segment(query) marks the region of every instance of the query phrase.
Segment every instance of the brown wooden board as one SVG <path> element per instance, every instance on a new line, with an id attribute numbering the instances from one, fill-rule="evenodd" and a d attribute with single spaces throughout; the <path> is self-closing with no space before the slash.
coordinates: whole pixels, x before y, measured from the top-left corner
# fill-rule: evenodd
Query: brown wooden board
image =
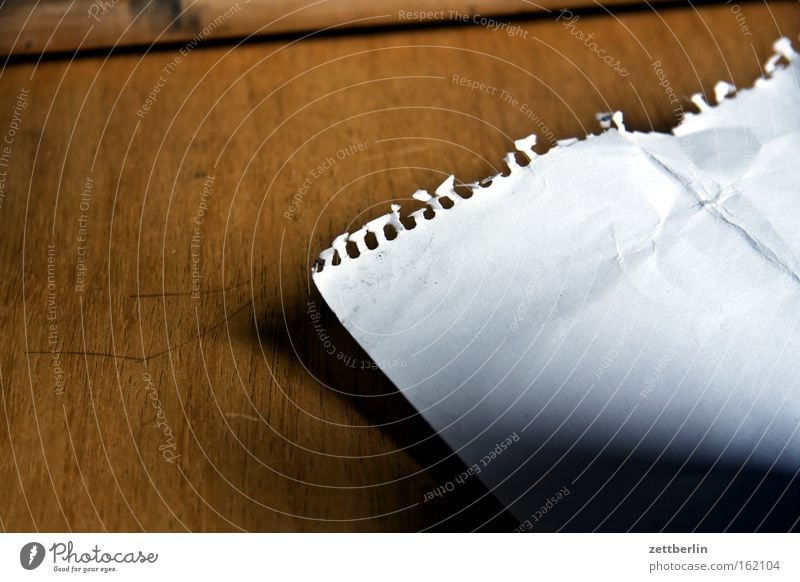
<path id="1" fill-rule="evenodd" d="M 0 323 L 0 528 L 7 531 L 160 530 L 367 530 L 472 529 L 500 514 L 488 527 L 510 530 L 514 525 L 473 478 L 436 500 L 424 503 L 425 493 L 455 478 L 464 469 L 343 331 L 313 291 L 308 268 L 333 237 L 387 211 L 390 201 L 411 207 L 410 194 L 418 188 L 434 189 L 450 172 L 467 182 L 502 170 L 501 159 L 516 138 L 538 131 L 544 142 L 598 131 L 595 112 L 623 109 L 628 128 L 669 130 L 695 90 L 710 90 L 719 79 L 750 87 L 778 36 L 798 37 L 800 14 L 794 2 L 584 15 L 568 27 L 553 17 L 517 22 L 518 35 L 479 26 L 400 30 L 390 33 L 248 43 L 244 45 L 21 63 L 4 68 L 0 85 L 0 234 Z M 575 30 L 618 59 L 627 75 L 608 66 Z"/>
<path id="2" fill-rule="evenodd" d="M 564 7 L 601 7 L 595 0 L 573 0 L 566 2 L 551 0 L 451 0 L 432 2 L 427 0 L 267 0 L 41 0 L 6 0 L 0 7 L 0 54 L 24 55 L 94 49 L 193 41 L 197 42 L 255 35 L 264 36 L 307 33 L 312 31 L 410 25 L 422 23 L 466 24 L 479 23 L 485 18 L 533 13 L 547 14 Z M 637 4 L 636 0 L 604 0 L 603 6 Z"/>

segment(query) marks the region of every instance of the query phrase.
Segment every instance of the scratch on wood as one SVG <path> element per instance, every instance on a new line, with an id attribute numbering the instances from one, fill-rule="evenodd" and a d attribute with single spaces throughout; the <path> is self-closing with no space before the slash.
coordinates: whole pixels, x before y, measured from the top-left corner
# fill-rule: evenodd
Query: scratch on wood
<path id="1" fill-rule="evenodd" d="M 145 298 L 157 298 L 177 296 L 189 296 L 193 293 L 190 291 L 188 292 L 174 292 L 152 293 L 147 293 L 133 294 L 128 297 L 132 298 L 142 299 Z M 214 294 L 229 291 L 240 287 L 250 282 L 251 280 L 247 279 L 243 281 L 227 287 L 206 290 L 200 292 L 201 295 Z"/>
<path id="2" fill-rule="evenodd" d="M 58 351 L 57 353 L 61 356 L 81 356 L 100 357 L 131 360 L 139 362 L 143 362 L 143 359 L 139 357 L 101 352 L 69 351 Z M 34 355 L 52 355 L 54 352 L 50 350 L 43 351 L 39 350 L 27 350 L 25 354 Z"/>
<path id="3" fill-rule="evenodd" d="M 255 416 L 243 413 L 233 412 L 224 412 L 224 416 L 229 419 L 244 419 L 253 422 L 259 422 L 259 419 Z"/>
<path id="4" fill-rule="evenodd" d="M 226 323 L 236 315 L 252 304 L 248 301 L 240 307 L 212 326 L 192 337 L 182 342 L 169 347 L 159 352 L 144 357 L 142 361 L 148 361 L 153 358 L 157 357 L 172 351 L 190 343 L 192 343 L 200 339 L 209 333 L 217 329 Z"/>
<path id="5" fill-rule="evenodd" d="M 144 363 L 152 359 L 199 340 L 209 333 L 219 328 L 252 304 L 252 302 L 248 301 L 215 324 L 182 342 L 178 343 L 158 352 L 142 357 L 101 352 L 69 351 L 59 351 L 59 356 L 78 356 L 99 357 L 130 360 L 140 363 Z M 25 354 L 32 355 L 53 355 L 53 350 L 27 350 Z"/>

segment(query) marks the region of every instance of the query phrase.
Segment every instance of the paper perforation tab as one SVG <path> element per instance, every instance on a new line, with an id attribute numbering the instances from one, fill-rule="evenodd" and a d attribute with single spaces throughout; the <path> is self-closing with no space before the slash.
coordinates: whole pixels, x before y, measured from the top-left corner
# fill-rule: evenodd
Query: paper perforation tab
<path id="1" fill-rule="evenodd" d="M 361 255 L 369 250 L 365 242 L 366 233 L 371 233 L 378 239 L 378 247 L 395 242 L 387 239 L 383 229 L 388 224 L 398 233 L 408 231 L 401 221 L 399 204 L 392 204 L 390 213 L 370 221 L 351 235 L 346 233 L 337 237 L 329 249 L 322 251 L 312 267 L 312 273 L 318 273 L 326 266 L 335 266 L 334 261 L 337 257 L 340 263 L 358 257 L 352 257 L 346 252 L 347 243 L 352 240 Z M 407 219 L 414 222 L 410 232 L 435 219 L 437 213 L 449 210 L 442 204 L 443 200 L 449 200 L 453 207 L 466 200 L 455 191 L 455 175 L 450 175 L 437 187 L 434 196 L 424 190 L 417 190 L 411 197 L 426 204 L 435 214 L 431 219 L 427 218 L 425 209 L 416 210 L 407 215 Z M 715 105 L 709 104 L 702 93 L 694 93 L 690 98 L 700 113 L 687 112 L 681 122 L 672 132 L 677 133 L 694 122 L 690 120 L 709 114 L 723 104 L 733 100 L 726 97 L 736 94 L 736 87 L 724 81 L 719 81 L 714 88 Z M 770 76 L 780 69 L 780 60 L 792 61 L 797 55 L 789 39 L 783 36 L 773 43 L 774 54 L 765 62 L 764 69 Z M 493 184 L 498 180 L 511 177 L 524 168 L 517 162 L 514 152 L 508 152 L 503 159 L 509 170 L 509 176 L 498 174 L 487 177 L 476 183 L 464 184 L 474 193 L 491 192 Z M 620 132 L 627 132 L 621 111 L 597 114 L 598 121 L 604 130 L 611 130 L 612 125 Z M 532 134 L 514 141 L 515 150 L 525 155 L 531 162 L 527 168 L 539 157 L 533 149 L 537 142 L 537 136 Z M 574 137 L 559 140 L 551 150 L 570 146 L 582 140 Z M 754 83 L 755 88 L 767 83 L 769 79 L 760 78 Z"/>
<path id="2" fill-rule="evenodd" d="M 336 237 L 333 242 L 331 248 L 322 251 L 312 268 L 313 273 L 318 273 L 326 266 L 335 266 L 345 260 L 359 258 L 348 255 L 347 250 L 347 242 L 353 242 L 360 254 L 370 250 L 367 246 L 365 240 L 368 233 L 374 234 L 378 241 L 378 246 L 392 242 L 385 237 L 384 226 L 390 226 L 398 233 L 409 230 L 402 222 L 400 215 L 401 205 L 392 204 L 390 213 L 372 220 L 352 233 L 345 233 Z M 422 189 L 413 192 L 412 198 L 424 203 L 428 207 L 413 211 L 406 217 L 414 223 L 413 230 L 435 218 L 436 213 L 446 211 L 468 200 L 459 194 L 455 188 L 455 176 L 451 174 L 436 188 L 434 195 Z M 522 166 L 518 163 L 514 152 L 508 152 L 503 159 L 509 170 L 509 176 L 531 165 L 538 155 L 532 150 L 537 142 L 537 136 L 533 134 L 514 142 L 517 151 L 525 155 L 530 163 L 526 166 Z M 463 184 L 473 193 L 490 190 L 494 182 L 507 177 L 500 174 L 495 174 L 476 183 Z M 577 141 L 576 139 L 563 140 L 555 147 L 565 147 Z M 435 214 L 430 219 L 426 215 L 429 208 Z M 449 203 L 449 208 L 444 205 L 445 201 Z"/>
<path id="3" fill-rule="evenodd" d="M 313 279 L 325 301 L 373 361 L 468 467 L 481 463 L 478 477 L 522 523 L 560 486 L 578 484 L 564 505 L 569 518 L 596 493 L 593 483 L 614 481 L 620 458 L 634 468 L 666 463 L 662 482 L 649 472 L 648 487 L 669 488 L 676 468 L 690 460 L 699 467 L 741 467 L 789 475 L 800 472 L 800 384 L 791 380 L 800 376 L 800 285 L 796 274 L 800 272 L 800 166 L 795 162 L 800 148 L 800 65 L 790 44 L 782 38 L 755 86 L 736 91 L 728 82 L 717 83 L 708 99 L 694 97 L 702 112 L 686 114 L 670 134 L 626 129 L 621 112 L 600 114 L 601 133 L 563 141 L 537 157 L 534 135 L 513 142 L 518 152 L 504 156 L 509 171 L 463 186 L 450 175 L 432 192 L 421 190 L 412 195 L 421 207 L 401 220 L 399 206 L 348 235 L 339 235 L 323 254 Z M 347 247 L 362 249 L 357 258 L 336 260 Z M 381 235 L 392 224 L 405 226 L 395 238 Z M 474 193 L 460 198 L 455 191 L 465 186 Z"/>

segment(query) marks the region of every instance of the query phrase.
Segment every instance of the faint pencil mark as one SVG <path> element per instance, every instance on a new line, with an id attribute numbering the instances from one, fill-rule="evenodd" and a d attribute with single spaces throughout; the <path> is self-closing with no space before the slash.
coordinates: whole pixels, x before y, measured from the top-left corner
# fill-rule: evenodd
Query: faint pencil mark
<path id="1" fill-rule="evenodd" d="M 136 298 L 140 299 L 145 298 L 157 298 L 177 296 L 188 296 L 192 294 L 190 290 L 189 292 L 174 292 L 152 293 L 133 294 L 128 297 L 132 298 Z M 250 278 L 246 280 L 224 288 L 211 289 L 198 292 L 202 295 L 218 293 L 229 291 L 240 287 L 250 282 Z"/>
<path id="2" fill-rule="evenodd" d="M 197 341 L 209 333 L 219 328 L 225 324 L 236 315 L 252 304 L 250 301 L 248 301 L 217 323 L 192 337 L 184 341 L 169 347 L 159 352 L 144 357 L 142 360 L 144 362 L 172 351 L 190 343 Z"/>
<path id="3" fill-rule="evenodd" d="M 188 296 L 192 292 L 168 292 L 166 293 L 132 294 L 127 297 L 131 298 L 138 298 L 142 299 L 149 298 L 157 298 L 173 296 Z M 236 289 L 250 282 L 250 278 L 225 288 L 217 288 L 199 292 L 202 295 L 220 293 Z M 57 319 L 55 323 L 60 324 L 76 317 L 80 314 L 76 312 L 69 312 Z M 87 302 L 87 306 L 94 306 L 102 303 L 98 301 Z"/>
<path id="4" fill-rule="evenodd" d="M 252 305 L 252 301 L 248 301 L 218 322 L 199 333 L 185 340 L 153 354 L 140 357 L 123 354 L 117 354 L 102 352 L 68 351 L 60 351 L 60 356 L 75 356 L 100 357 L 129 360 L 139 363 L 143 363 L 191 343 L 197 341 L 213 331 L 219 328 L 241 312 L 247 307 Z M 31 350 L 27 350 L 25 354 L 34 355 L 51 355 L 53 351 Z"/>
<path id="5" fill-rule="evenodd" d="M 102 357 L 131 360 L 139 362 L 143 361 L 143 359 L 139 357 L 101 352 L 68 351 L 61 351 L 58 353 L 62 356 L 79 356 Z M 27 350 L 25 354 L 34 355 L 52 354 L 52 351 Z"/>

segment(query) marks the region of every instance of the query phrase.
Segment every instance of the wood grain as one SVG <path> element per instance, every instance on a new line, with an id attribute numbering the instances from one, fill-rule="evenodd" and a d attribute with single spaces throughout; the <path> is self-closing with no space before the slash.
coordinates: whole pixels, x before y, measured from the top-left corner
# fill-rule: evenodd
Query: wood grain
<path id="1" fill-rule="evenodd" d="M 558 139 L 597 131 L 594 112 L 623 109 L 628 128 L 667 130 L 680 114 L 652 64 L 658 61 L 682 108 L 690 109 L 688 95 L 721 80 L 751 86 L 778 35 L 798 37 L 800 13 L 793 2 L 715 6 L 583 16 L 574 25 L 625 66 L 627 77 L 613 71 L 560 21 L 550 18 L 516 22 L 526 34 L 514 36 L 476 26 L 253 43 L 181 52 L 177 50 L 16 64 L 3 69 L 0 87 L 0 141 L 10 136 L 0 187 L 2 330 L 0 341 L 0 523 L 5 530 L 82 531 L 394 530 L 512 528 L 508 518 L 477 483 L 469 481 L 441 499 L 424 504 L 424 493 L 455 477 L 463 468 L 334 321 L 311 286 L 308 269 L 314 257 L 336 235 L 386 211 L 391 201 L 411 208 L 410 194 L 419 187 L 432 189 L 451 172 L 467 182 L 499 170 L 513 139 L 535 131 Z M 148 111 L 141 109 L 161 77 L 163 81 Z M 463 78 L 487 84 L 472 90 L 458 81 Z"/>
<path id="2" fill-rule="evenodd" d="M 535 2 L 528 0 L 440 0 L 435 3 L 425 0 L 286 0 L 97 0 L 44 0 L 34 3 L 23 0 L 7 0 L 0 8 L 0 55 L 35 55 L 50 52 L 73 52 L 77 50 L 95 49 L 218 39 L 243 38 L 252 35 L 266 36 L 305 33 L 327 29 L 336 30 L 393 25 L 446 22 L 453 23 L 475 16 L 504 16 L 532 13 L 548 13 L 566 6 L 573 8 L 595 6 L 594 0 L 539 0 Z M 634 3 L 638 0 L 605 0 L 603 5 L 612 6 Z"/>

